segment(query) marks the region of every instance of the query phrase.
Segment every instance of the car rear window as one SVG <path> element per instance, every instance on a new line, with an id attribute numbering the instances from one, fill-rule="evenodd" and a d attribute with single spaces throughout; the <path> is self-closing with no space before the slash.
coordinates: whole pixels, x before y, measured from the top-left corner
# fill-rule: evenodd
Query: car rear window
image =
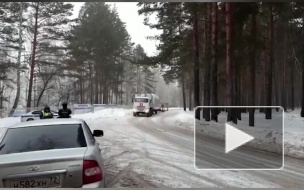
<path id="1" fill-rule="evenodd" d="M 81 124 L 65 124 L 63 125 L 54 125 L 38 126 L 34 126 L 18 128 L 12 128 L 8 130 L 0 144 L 0 155 L 7 154 L 27 152 L 43 150 L 60 149 L 75 148 L 82 147 L 86 147 L 87 145 L 84 134 Z"/>

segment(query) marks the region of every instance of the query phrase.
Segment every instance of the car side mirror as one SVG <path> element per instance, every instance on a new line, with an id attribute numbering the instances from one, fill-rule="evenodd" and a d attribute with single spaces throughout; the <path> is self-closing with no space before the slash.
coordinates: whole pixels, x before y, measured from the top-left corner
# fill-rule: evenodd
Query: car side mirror
<path id="1" fill-rule="evenodd" d="M 102 130 L 94 130 L 93 132 L 93 136 L 96 137 L 102 137 L 104 134 Z"/>
<path id="2" fill-rule="evenodd" d="M 131 100 L 133 104 L 134 100 L 134 99 Z"/>

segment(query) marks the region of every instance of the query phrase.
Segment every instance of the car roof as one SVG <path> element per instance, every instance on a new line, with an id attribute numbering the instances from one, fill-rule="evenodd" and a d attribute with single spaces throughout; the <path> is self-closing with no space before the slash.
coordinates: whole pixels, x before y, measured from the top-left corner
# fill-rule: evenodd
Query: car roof
<path id="1" fill-rule="evenodd" d="M 10 126 L 6 127 L 7 128 L 18 128 L 23 127 L 38 126 L 55 125 L 73 124 L 82 124 L 84 120 L 80 119 L 72 118 L 63 119 L 65 118 L 60 118 L 58 119 L 51 119 L 35 120 L 31 121 L 23 122 Z"/>

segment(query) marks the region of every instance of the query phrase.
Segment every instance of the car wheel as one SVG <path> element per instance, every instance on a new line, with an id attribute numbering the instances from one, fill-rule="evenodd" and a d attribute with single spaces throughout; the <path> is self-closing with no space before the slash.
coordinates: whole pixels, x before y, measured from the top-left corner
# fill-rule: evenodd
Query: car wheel
<path id="1" fill-rule="evenodd" d="M 29 118 L 29 119 L 26 120 L 28 121 L 33 121 L 34 119 L 33 118 Z"/>

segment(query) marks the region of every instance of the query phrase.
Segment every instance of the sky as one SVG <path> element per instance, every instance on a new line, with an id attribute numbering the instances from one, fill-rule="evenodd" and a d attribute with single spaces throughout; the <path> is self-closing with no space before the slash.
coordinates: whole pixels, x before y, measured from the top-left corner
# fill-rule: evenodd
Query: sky
<path id="1" fill-rule="evenodd" d="M 138 11 L 137 2 L 119 2 L 117 3 L 107 3 L 112 5 L 113 6 L 115 4 L 120 18 L 126 25 L 126 28 L 128 32 L 131 37 L 131 41 L 135 43 L 136 44 L 140 44 L 144 49 L 147 55 L 150 56 L 155 55 L 156 51 L 156 49 L 157 41 L 151 40 L 146 39 L 147 36 L 153 36 L 160 33 L 160 31 L 153 29 L 153 30 L 143 24 L 144 18 L 144 16 L 140 16 L 138 15 Z M 85 2 L 73 2 L 74 8 L 73 13 L 73 17 L 78 17 L 78 14 L 81 7 L 84 3 Z M 156 19 L 150 18 L 152 21 Z"/>

